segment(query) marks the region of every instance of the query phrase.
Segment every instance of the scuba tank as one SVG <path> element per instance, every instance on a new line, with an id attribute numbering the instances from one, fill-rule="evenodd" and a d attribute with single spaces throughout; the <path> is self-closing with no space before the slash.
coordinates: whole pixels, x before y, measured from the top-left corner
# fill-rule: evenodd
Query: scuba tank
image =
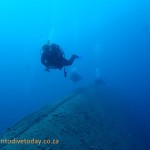
<path id="1" fill-rule="evenodd" d="M 47 52 L 50 51 L 51 47 L 50 46 L 50 41 L 48 40 L 47 44 L 44 44 L 41 49 L 40 51 L 41 55 L 43 52 Z"/>

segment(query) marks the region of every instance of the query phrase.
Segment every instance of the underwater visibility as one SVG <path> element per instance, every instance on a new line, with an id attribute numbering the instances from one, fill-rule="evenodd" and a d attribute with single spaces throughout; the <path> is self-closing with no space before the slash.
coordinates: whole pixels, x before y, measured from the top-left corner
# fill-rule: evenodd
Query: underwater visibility
<path id="1" fill-rule="evenodd" d="M 1 102 L 0 109 L 0 150 L 150 150 L 150 78 L 150 2 L 147 0 L 128 0 L 124 1 L 118 0 L 74 0 L 70 1 L 66 0 L 20 0 L 12 1 L 10 0 L 0 1 L 0 16 L 1 20 L 0 37 L 1 42 L 0 61 L 0 98 Z"/>

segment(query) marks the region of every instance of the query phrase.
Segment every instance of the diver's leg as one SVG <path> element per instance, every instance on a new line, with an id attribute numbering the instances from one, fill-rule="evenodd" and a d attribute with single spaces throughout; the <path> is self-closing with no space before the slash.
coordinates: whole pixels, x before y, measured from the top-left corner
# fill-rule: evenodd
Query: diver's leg
<path id="1" fill-rule="evenodd" d="M 68 66 L 72 65 L 75 59 L 79 57 L 76 55 L 72 55 L 70 59 L 69 60 L 65 59 L 64 60 L 64 66 Z"/>

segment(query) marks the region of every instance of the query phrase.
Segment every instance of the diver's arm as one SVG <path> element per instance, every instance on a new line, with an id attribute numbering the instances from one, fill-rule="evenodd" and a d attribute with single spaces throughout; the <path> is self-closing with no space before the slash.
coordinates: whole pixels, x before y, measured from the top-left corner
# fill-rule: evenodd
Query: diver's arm
<path id="1" fill-rule="evenodd" d="M 48 66 L 47 56 L 43 53 L 41 57 L 41 62 L 44 66 L 48 67 L 49 65 Z"/>
<path id="2" fill-rule="evenodd" d="M 48 65 L 45 69 L 45 71 L 50 72 L 50 67 Z"/>

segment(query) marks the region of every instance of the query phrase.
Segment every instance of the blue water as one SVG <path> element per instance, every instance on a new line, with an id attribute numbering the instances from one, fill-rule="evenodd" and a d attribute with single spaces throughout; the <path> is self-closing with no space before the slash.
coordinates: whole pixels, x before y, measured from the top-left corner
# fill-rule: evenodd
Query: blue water
<path id="1" fill-rule="evenodd" d="M 133 125 L 139 133 L 139 138 L 144 143 L 147 150 L 150 149 L 150 126 L 150 112 L 149 108 L 150 104 L 150 21 L 150 2 L 147 0 L 125 0 L 127 1 L 112 0 L 103 1 L 97 0 L 74 0 L 70 1 L 66 0 L 18 0 L 14 1 L 10 0 L 0 1 L 0 76 L 0 99 L 1 103 L 0 108 L 0 132 L 1 132 L 25 116 L 35 111 L 49 103 L 56 102 L 60 98 L 66 95 L 79 87 L 94 83 L 95 72 L 96 68 L 100 68 L 100 74 L 103 80 L 111 87 L 119 91 L 125 99 L 121 102 L 125 104 L 126 112 L 131 118 Z M 58 70 L 54 70 L 49 73 L 45 72 L 44 68 L 40 62 L 40 52 L 42 45 L 49 40 L 60 45 L 65 52 L 67 59 L 73 54 L 78 54 L 84 57 L 76 61 L 73 65 L 78 71 L 83 78 L 81 82 L 74 84 L 68 78 L 64 78 L 63 71 Z M 67 72 L 70 72 L 72 66 L 67 68 Z"/>

